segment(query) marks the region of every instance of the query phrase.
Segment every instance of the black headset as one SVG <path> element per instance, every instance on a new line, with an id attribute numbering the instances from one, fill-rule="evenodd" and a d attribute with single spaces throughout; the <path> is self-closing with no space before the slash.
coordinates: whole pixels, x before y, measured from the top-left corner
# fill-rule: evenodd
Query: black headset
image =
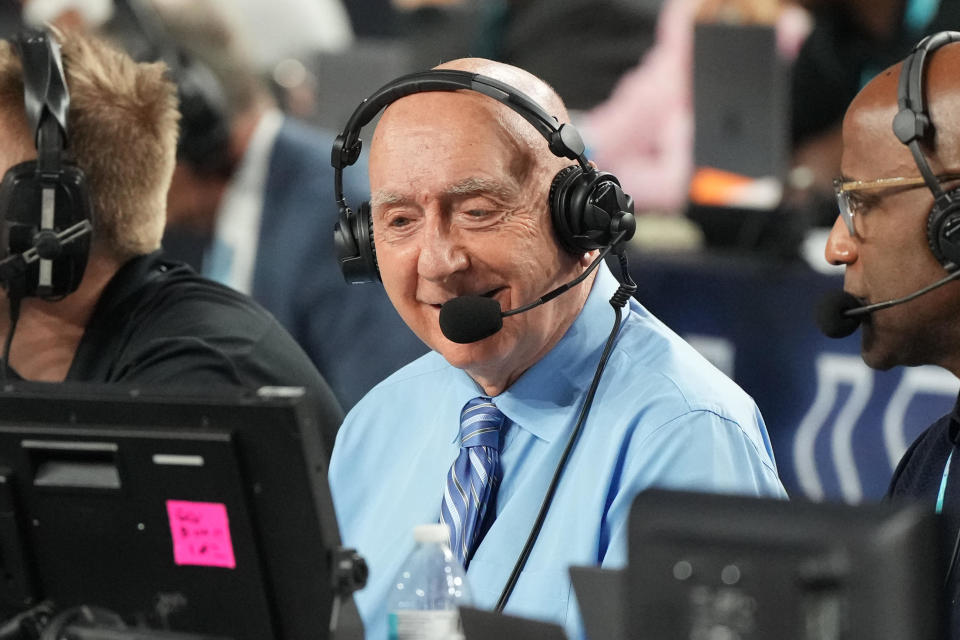
<path id="1" fill-rule="evenodd" d="M 360 130 L 388 105 L 403 97 L 420 92 L 471 90 L 490 97 L 507 106 L 524 118 L 546 139 L 552 153 L 578 162 L 559 171 L 552 181 L 549 193 L 549 205 L 556 238 L 564 249 L 577 255 L 609 245 L 624 229 L 624 218 L 629 217 L 632 223 L 633 199 L 623 192 L 618 179 L 610 173 L 598 171 L 589 164 L 585 154 L 585 146 L 577 130 L 570 124 L 560 124 L 525 94 L 498 80 L 474 73 L 456 70 L 432 70 L 403 76 L 387 84 L 359 105 L 334 143 L 330 160 L 335 172 L 335 195 L 340 212 L 334 230 L 334 241 L 342 272 L 348 283 L 372 282 L 380 279 L 374 242 L 369 202 L 362 202 L 355 213 L 347 204 L 343 191 L 342 171 L 358 160 L 361 150 Z M 620 242 L 628 241 L 633 233 L 626 233 Z"/>
<path id="2" fill-rule="evenodd" d="M 229 175 L 235 165 L 229 154 L 230 129 L 226 95 L 222 85 L 211 69 L 186 51 L 169 32 L 160 13 L 149 0 L 118 0 L 115 4 L 116 14 L 113 20 L 112 27 L 128 52 L 137 60 L 162 61 L 167 65 L 171 79 L 177 87 L 179 108 L 181 116 L 177 152 L 178 159 L 184 161 L 199 172 L 210 175 Z"/>
<path id="3" fill-rule="evenodd" d="M 211 70 L 179 49 L 163 57 L 169 68 L 178 91 L 179 107 L 181 113 L 180 134 L 178 141 L 178 157 L 204 174 L 228 175 L 233 171 L 234 163 L 229 154 L 230 130 L 226 105 L 227 99 L 219 82 Z"/>
<path id="4" fill-rule="evenodd" d="M 67 115 L 70 100 L 58 44 L 45 31 L 24 30 L 12 42 L 22 62 L 26 117 L 33 135 L 38 158 L 12 166 L 0 180 L 0 259 L 35 250 L 41 257 L 2 283 L 11 298 L 34 296 L 50 300 L 56 300 L 76 290 L 82 279 L 88 259 L 90 245 L 89 234 L 63 243 L 57 234 L 77 225 L 91 220 L 92 203 L 83 172 L 68 157 Z"/>
<path id="5" fill-rule="evenodd" d="M 960 187 L 945 191 L 938 181 L 921 149 L 920 143 L 933 141 L 934 128 L 927 111 L 924 95 L 924 74 L 926 62 L 929 54 L 948 43 L 960 41 L 960 31 L 942 31 L 926 37 L 919 42 L 903 63 L 898 84 L 898 112 L 893 121 L 893 130 L 898 139 L 910 149 L 916 164 L 934 198 L 934 204 L 928 216 L 926 231 L 930 248 L 936 258 L 947 270 L 952 271 L 960 267 L 960 193 Z"/>

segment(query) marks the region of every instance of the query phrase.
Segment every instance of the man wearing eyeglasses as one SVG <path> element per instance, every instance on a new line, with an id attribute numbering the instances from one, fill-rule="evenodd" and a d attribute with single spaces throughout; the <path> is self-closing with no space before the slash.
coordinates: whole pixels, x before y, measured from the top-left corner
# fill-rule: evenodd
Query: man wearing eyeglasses
<path id="1" fill-rule="evenodd" d="M 938 365 L 960 376 L 960 283 L 952 281 L 930 288 L 960 268 L 960 127 L 960 53 L 959 34 L 944 32 L 918 44 L 918 54 L 876 76 L 852 101 L 843 122 L 842 177 L 835 184 L 840 214 L 829 235 L 824 257 L 832 264 L 845 266 L 844 289 L 864 306 L 895 299 L 896 304 L 863 315 L 861 354 L 868 366 L 885 370 L 897 365 Z M 945 597 L 950 615 L 950 638 L 960 639 L 960 616 L 957 612 L 960 584 L 955 540 L 960 541 L 960 455 L 953 455 L 960 438 L 960 401 L 957 408 L 930 426 L 911 446 L 896 468 L 888 493 L 889 498 L 918 498 L 946 516 L 944 520 L 950 542 Z"/>

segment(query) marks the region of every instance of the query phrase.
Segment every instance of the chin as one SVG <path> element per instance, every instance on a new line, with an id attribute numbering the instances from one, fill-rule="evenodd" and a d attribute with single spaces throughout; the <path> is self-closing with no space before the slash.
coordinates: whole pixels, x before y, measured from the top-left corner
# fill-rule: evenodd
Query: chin
<path id="1" fill-rule="evenodd" d="M 433 349 L 442 355 L 451 366 L 464 370 L 473 370 L 502 359 L 502 354 L 509 351 L 504 343 L 504 335 L 502 331 L 480 341 L 465 344 L 455 343 L 448 340 L 441 334 L 435 337 Z"/>
<path id="2" fill-rule="evenodd" d="M 889 354 L 878 354 L 871 352 L 862 352 L 862 358 L 865 364 L 872 369 L 882 371 L 886 371 L 900 364 Z"/>
<path id="3" fill-rule="evenodd" d="M 444 338 L 443 343 L 435 349 L 453 366 L 460 369 L 469 369 L 489 359 L 492 349 L 490 343 L 496 342 L 493 336 L 477 342 L 466 344 L 453 343 Z"/>
<path id="4" fill-rule="evenodd" d="M 875 370 L 885 371 L 899 365 L 908 364 L 901 359 L 904 351 L 888 344 L 884 344 L 883 340 L 877 338 L 876 331 L 870 326 L 864 326 L 861 343 L 861 356 L 866 365 Z"/>

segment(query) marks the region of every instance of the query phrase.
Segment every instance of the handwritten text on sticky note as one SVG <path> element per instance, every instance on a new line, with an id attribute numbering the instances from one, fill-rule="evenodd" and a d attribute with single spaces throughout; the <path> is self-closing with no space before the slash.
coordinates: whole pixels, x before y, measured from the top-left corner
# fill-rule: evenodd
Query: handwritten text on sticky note
<path id="1" fill-rule="evenodd" d="M 220 503 L 168 500 L 166 503 L 173 544 L 174 560 L 177 565 L 215 566 L 235 569 L 235 560 L 226 508 L 224 504 Z"/>

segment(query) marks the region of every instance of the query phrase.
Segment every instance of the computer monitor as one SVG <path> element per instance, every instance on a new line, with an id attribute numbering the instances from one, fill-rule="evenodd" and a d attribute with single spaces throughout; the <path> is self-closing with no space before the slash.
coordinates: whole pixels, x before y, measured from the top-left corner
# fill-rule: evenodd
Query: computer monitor
<path id="1" fill-rule="evenodd" d="M 891 640 L 895 639 L 930 640 L 942 638 L 940 596 L 944 574 L 938 524 L 932 509 L 914 505 L 848 505 L 659 491 L 641 493 L 633 503 L 630 516 L 627 620 L 634 639 L 705 638 L 804 640 Z"/>
<path id="2" fill-rule="evenodd" d="M 771 24 L 697 23 L 694 27 L 692 81 L 694 130 L 693 164 L 686 215 L 701 228 L 705 242 L 711 247 L 746 252 L 792 253 L 806 226 L 800 216 L 782 216 L 781 206 L 791 159 L 790 67 L 778 53 L 776 28 Z"/>
<path id="3" fill-rule="evenodd" d="M 44 385 L 27 385 L 0 393 L 0 606 L 6 617 L 49 600 L 57 613 L 83 605 L 115 613 L 130 626 L 248 640 L 326 639 L 342 572 L 340 541 L 326 479 L 327 459 L 321 440 L 322 421 L 339 419 L 339 408 L 319 406 L 299 388 L 264 388 L 259 391 L 210 397 L 130 389 Z"/>

